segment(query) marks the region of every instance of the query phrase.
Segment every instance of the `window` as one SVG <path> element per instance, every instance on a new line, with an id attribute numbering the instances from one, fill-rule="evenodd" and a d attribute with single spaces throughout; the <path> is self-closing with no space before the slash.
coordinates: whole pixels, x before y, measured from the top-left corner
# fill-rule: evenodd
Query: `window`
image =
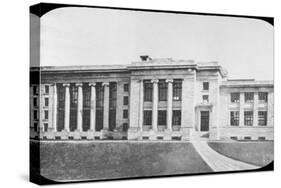
<path id="1" fill-rule="evenodd" d="M 259 98 L 259 102 L 267 102 L 268 98 L 268 93 L 266 92 L 259 92 L 258 94 Z"/>
<path id="2" fill-rule="evenodd" d="M 109 87 L 109 105 L 111 109 L 115 109 L 116 108 L 117 96 L 117 83 L 115 82 L 110 82 Z"/>
<path id="3" fill-rule="evenodd" d="M 34 131 L 37 131 L 38 129 L 38 123 L 36 123 L 38 122 L 34 123 Z"/>
<path id="4" fill-rule="evenodd" d="M 48 131 L 48 123 L 44 123 L 44 130 L 45 132 Z"/>
<path id="5" fill-rule="evenodd" d="M 262 136 L 260 136 L 259 135 L 258 140 L 266 140 L 266 137 Z"/>
<path id="6" fill-rule="evenodd" d="M 160 88 L 158 88 L 159 92 L 158 93 L 159 101 L 167 101 L 167 82 L 166 84 L 165 80 L 160 80 L 159 83 L 158 87 Z"/>
<path id="7" fill-rule="evenodd" d="M 144 101 L 152 101 L 153 84 L 149 81 L 144 81 Z"/>
<path id="8" fill-rule="evenodd" d="M 44 103 L 46 104 L 44 104 L 47 108 L 49 105 L 49 98 L 44 98 Z"/>
<path id="9" fill-rule="evenodd" d="M 128 96 L 124 96 L 123 99 L 123 105 L 128 105 Z"/>
<path id="10" fill-rule="evenodd" d="M 109 115 L 108 120 L 109 124 L 108 127 L 109 125 L 109 130 L 112 131 L 116 128 L 116 110 L 114 109 L 110 109 L 109 111 Z"/>
<path id="11" fill-rule="evenodd" d="M 144 121 L 144 125 L 152 125 L 152 111 L 150 110 L 144 110 L 144 119 L 143 117 Z"/>
<path id="12" fill-rule="evenodd" d="M 209 89 L 209 82 L 203 82 L 203 89 L 204 91 L 208 91 Z"/>
<path id="13" fill-rule="evenodd" d="M 128 118 L 128 110 L 123 110 L 123 118 L 126 119 Z"/>
<path id="14" fill-rule="evenodd" d="M 267 111 L 258 111 L 258 125 L 262 126 L 266 126 L 267 124 Z"/>
<path id="15" fill-rule="evenodd" d="M 45 110 L 44 113 L 44 119 L 47 120 L 48 120 L 48 114 L 49 116 L 48 111 L 49 110 Z"/>
<path id="16" fill-rule="evenodd" d="M 246 136 L 245 135 L 244 140 L 251 140 L 251 136 Z"/>
<path id="17" fill-rule="evenodd" d="M 38 106 L 38 99 L 37 98 L 33 98 L 33 106 L 36 107 Z"/>
<path id="18" fill-rule="evenodd" d="M 176 101 L 181 101 L 182 89 L 182 80 L 174 80 L 173 85 L 173 100 Z"/>
<path id="19" fill-rule="evenodd" d="M 33 94 L 36 95 L 38 94 L 38 86 L 33 86 Z"/>
<path id="20" fill-rule="evenodd" d="M 128 123 L 123 123 L 123 131 L 127 131 L 128 129 Z"/>
<path id="21" fill-rule="evenodd" d="M 230 114 L 231 112 L 230 116 L 231 114 L 231 126 L 238 126 L 239 124 L 239 111 L 231 111 Z"/>
<path id="22" fill-rule="evenodd" d="M 244 125 L 248 126 L 252 126 L 253 124 L 253 111 L 245 111 L 244 114 Z"/>
<path id="23" fill-rule="evenodd" d="M 173 126 L 177 126 L 181 125 L 181 110 L 173 110 L 173 112 L 172 117 L 173 115 L 172 120 L 172 124 Z"/>
<path id="24" fill-rule="evenodd" d="M 236 92 L 237 93 L 231 93 L 231 102 L 234 103 L 239 103 L 240 99 L 240 93 Z"/>
<path id="25" fill-rule="evenodd" d="M 124 84 L 124 92 L 128 92 L 129 90 L 129 84 Z"/>
<path id="26" fill-rule="evenodd" d="M 45 85 L 45 89 L 44 90 L 45 94 L 49 94 L 49 86 L 47 85 Z"/>
<path id="27" fill-rule="evenodd" d="M 238 137 L 236 136 L 231 136 L 230 139 L 234 140 L 238 140 Z"/>
<path id="28" fill-rule="evenodd" d="M 166 125 L 166 110 L 159 110 L 158 113 L 158 125 Z"/>
<path id="29" fill-rule="evenodd" d="M 253 103 L 254 99 L 254 93 L 252 92 L 246 92 L 244 96 L 245 96 L 245 103 Z"/>
<path id="30" fill-rule="evenodd" d="M 38 120 L 38 112 L 39 111 L 35 110 L 33 112 L 33 118 L 34 120 Z"/>
<path id="31" fill-rule="evenodd" d="M 204 95 L 202 96 L 203 102 L 204 103 L 208 103 L 209 101 L 209 96 L 208 95 Z"/>

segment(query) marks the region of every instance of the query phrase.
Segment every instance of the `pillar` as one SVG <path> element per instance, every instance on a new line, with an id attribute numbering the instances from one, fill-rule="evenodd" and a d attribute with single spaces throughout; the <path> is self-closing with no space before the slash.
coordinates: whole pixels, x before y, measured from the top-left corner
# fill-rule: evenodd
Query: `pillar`
<path id="1" fill-rule="evenodd" d="M 103 115 L 103 129 L 108 130 L 109 126 L 109 82 L 106 82 L 102 84 L 104 88 L 104 100 Z"/>
<path id="2" fill-rule="evenodd" d="M 83 84 L 81 83 L 77 83 L 76 85 L 78 88 L 78 96 L 77 111 L 77 129 L 75 130 L 80 131 L 84 130 L 82 128 L 83 115 L 82 117 L 83 111 L 83 90 L 82 88 Z"/>
<path id="3" fill-rule="evenodd" d="M 53 107 L 52 111 L 53 113 L 52 118 L 53 116 L 53 121 L 52 123 L 53 127 L 53 131 L 56 132 L 57 130 L 57 85 L 55 84 L 53 84 L 53 104 L 52 108 Z"/>
<path id="4" fill-rule="evenodd" d="M 64 116 L 65 114 L 64 119 L 64 130 L 68 132 L 69 132 L 70 128 L 69 126 L 70 116 L 70 97 L 69 88 L 70 84 L 63 84 L 63 85 L 65 88 L 65 112 Z"/>
<path id="5" fill-rule="evenodd" d="M 139 127 L 142 132 L 143 120 L 143 91 L 144 93 L 143 88 L 143 80 L 139 80 L 140 87 L 139 92 Z"/>
<path id="6" fill-rule="evenodd" d="M 154 131 L 157 131 L 157 127 L 158 115 L 158 80 L 154 80 L 150 81 L 153 83 L 153 100 L 152 115 L 152 127 Z"/>
<path id="7" fill-rule="evenodd" d="M 168 82 L 167 98 L 167 129 L 170 131 L 172 131 L 172 109 L 173 95 L 172 97 L 173 93 L 173 85 L 172 87 L 173 80 L 171 79 L 166 80 L 167 84 Z"/>
<path id="8" fill-rule="evenodd" d="M 96 130 L 95 126 L 96 122 L 96 89 L 95 87 L 96 83 L 91 83 L 89 84 L 91 88 L 91 100 L 90 115 L 90 129 L 91 131 L 95 131 Z"/>

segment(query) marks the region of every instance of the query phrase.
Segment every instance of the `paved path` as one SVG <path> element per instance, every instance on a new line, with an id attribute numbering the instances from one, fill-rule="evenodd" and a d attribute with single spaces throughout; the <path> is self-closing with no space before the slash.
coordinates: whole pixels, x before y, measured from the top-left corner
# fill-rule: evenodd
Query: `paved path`
<path id="1" fill-rule="evenodd" d="M 220 154 L 212 149 L 213 148 L 209 147 L 206 141 L 192 141 L 192 143 L 197 152 L 200 154 L 203 159 L 215 172 L 226 171 L 232 171 L 247 170 L 259 168 L 259 166 L 256 166 L 246 163 L 235 160 Z"/>

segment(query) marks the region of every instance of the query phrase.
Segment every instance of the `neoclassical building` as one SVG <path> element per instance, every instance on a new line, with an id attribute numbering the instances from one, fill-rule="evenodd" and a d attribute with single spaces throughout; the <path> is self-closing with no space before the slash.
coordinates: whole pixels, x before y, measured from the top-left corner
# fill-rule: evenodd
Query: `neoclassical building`
<path id="1" fill-rule="evenodd" d="M 237 80 L 227 79 L 227 72 L 216 62 L 198 63 L 192 60 L 152 59 L 148 56 L 141 56 L 141 61 L 125 65 L 79 66 L 66 66 L 31 68 L 30 99 L 30 138 L 57 140 L 80 140 L 117 139 L 140 140 L 189 140 L 193 139 L 228 140 L 273 140 L 273 81 Z"/>

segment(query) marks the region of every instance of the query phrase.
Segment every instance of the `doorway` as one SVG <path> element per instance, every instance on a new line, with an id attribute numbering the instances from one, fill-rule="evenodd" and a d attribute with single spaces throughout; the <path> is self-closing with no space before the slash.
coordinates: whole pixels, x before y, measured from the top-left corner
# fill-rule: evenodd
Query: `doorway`
<path id="1" fill-rule="evenodd" d="M 204 132 L 209 131 L 209 111 L 201 111 L 201 116 L 200 127 L 200 131 Z"/>

